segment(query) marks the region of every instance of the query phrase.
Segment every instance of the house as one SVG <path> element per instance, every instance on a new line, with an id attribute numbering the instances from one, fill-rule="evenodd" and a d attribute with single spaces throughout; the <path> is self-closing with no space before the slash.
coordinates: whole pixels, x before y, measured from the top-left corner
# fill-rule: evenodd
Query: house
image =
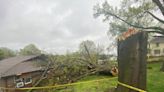
<path id="1" fill-rule="evenodd" d="M 0 87 L 12 88 L 16 88 L 29 87 L 33 85 L 40 77 L 44 70 L 43 66 L 42 68 L 40 64 L 40 63 L 46 60 L 45 59 L 43 56 L 44 55 L 32 55 L 30 56 L 19 56 L 13 57 L 6 59 L 0 61 Z M 6 90 L 0 90 L 0 92 L 20 92 L 15 90 L 10 91 Z"/>
<path id="2" fill-rule="evenodd" d="M 148 55 L 151 57 L 158 57 L 156 56 L 160 57 L 158 56 L 164 56 L 164 37 L 162 36 L 158 36 L 154 37 L 149 43 L 148 50 Z"/>

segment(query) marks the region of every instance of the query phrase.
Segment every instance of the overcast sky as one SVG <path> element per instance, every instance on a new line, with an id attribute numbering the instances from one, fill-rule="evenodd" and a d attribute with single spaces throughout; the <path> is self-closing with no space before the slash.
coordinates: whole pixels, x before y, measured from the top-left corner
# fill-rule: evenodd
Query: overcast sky
<path id="1" fill-rule="evenodd" d="M 26 45 L 32 43 L 34 44 L 41 49 L 50 52 L 64 53 L 68 50 L 70 51 L 74 51 L 78 49 L 78 46 L 80 42 L 88 39 L 89 40 L 93 40 L 97 44 L 104 45 L 107 47 L 108 43 L 109 45 L 109 40 L 106 33 L 108 29 L 108 25 L 105 23 L 103 23 L 101 18 L 95 19 L 94 20 L 93 13 L 93 6 L 98 2 L 103 0 L 0 0 L 0 47 L 9 47 L 9 48 L 17 50 L 24 47 Z M 117 4 L 117 0 L 114 2 L 115 1 L 111 0 L 113 4 Z"/>

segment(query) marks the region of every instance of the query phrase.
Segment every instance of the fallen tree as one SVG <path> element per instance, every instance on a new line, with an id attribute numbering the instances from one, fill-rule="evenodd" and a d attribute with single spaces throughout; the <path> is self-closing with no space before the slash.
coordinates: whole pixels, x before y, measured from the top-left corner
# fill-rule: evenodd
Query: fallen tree
<path id="1" fill-rule="evenodd" d="M 94 64 L 93 64 L 91 60 L 99 60 L 97 59 L 91 59 L 92 57 L 89 52 L 86 53 L 91 56 L 89 58 L 82 57 L 81 55 L 77 56 L 72 55 L 68 54 L 70 55 L 53 55 L 49 57 L 48 61 L 49 61 L 45 66 L 45 71 L 40 78 L 34 85 L 34 87 L 37 86 L 43 86 L 48 85 L 52 86 L 54 85 L 65 84 L 75 82 L 82 78 L 83 78 L 90 75 L 97 74 L 100 72 L 104 71 L 108 71 L 108 73 L 112 72 L 110 70 L 112 66 L 110 62 L 109 64 L 106 60 L 104 64 L 103 65 L 95 64 L 98 61 L 94 61 Z M 47 78 L 44 78 L 42 77 L 46 75 L 48 75 Z M 31 90 L 27 92 L 31 92 L 33 90 Z M 36 92 L 38 92 L 37 89 Z M 62 87 L 61 89 L 63 89 Z M 95 58 L 95 55 L 94 57 Z"/>

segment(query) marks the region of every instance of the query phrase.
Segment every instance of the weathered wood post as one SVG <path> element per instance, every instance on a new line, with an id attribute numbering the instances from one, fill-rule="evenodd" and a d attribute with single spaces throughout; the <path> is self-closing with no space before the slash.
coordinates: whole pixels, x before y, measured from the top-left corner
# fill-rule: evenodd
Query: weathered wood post
<path id="1" fill-rule="evenodd" d="M 118 77 L 118 81 L 125 84 L 130 85 L 137 88 L 141 89 L 146 90 L 146 67 L 147 49 L 147 33 L 145 32 L 138 32 L 133 29 L 130 29 L 130 30 L 123 34 L 121 38 L 119 38 L 118 43 L 118 66 L 119 72 Z M 116 88 L 115 92 L 138 92 L 118 84 L 117 88 Z"/>

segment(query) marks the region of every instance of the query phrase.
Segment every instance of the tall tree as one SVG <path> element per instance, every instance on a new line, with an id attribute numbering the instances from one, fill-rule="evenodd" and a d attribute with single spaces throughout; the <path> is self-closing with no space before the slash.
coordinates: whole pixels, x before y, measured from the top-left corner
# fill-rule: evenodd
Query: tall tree
<path id="1" fill-rule="evenodd" d="M 22 55 L 34 55 L 41 54 L 41 50 L 37 48 L 34 44 L 30 44 L 26 46 L 22 49 L 21 49 L 19 54 Z"/>
<path id="2" fill-rule="evenodd" d="M 117 35 L 121 33 L 122 32 L 127 30 L 127 28 L 131 27 L 139 29 L 139 30 L 152 32 L 159 33 L 163 35 L 164 35 L 164 0 L 122 0 L 120 6 L 117 7 L 111 6 L 106 0 L 102 5 L 98 4 L 94 6 L 94 12 L 95 10 L 94 16 L 97 17 L 102 15 L 106 18 L 103 20 L 109 22 L 110 27 L 109 32 L 113 34 L 113 35 Z M 163 72 L 164 70 L 164 63 L 161 69 Z M 159 15 L 160 14 L 162 17 L 157 16 Z M 158 14 L 158 15 L 154 15 L 157 14 Z"/>
<path id="3" fill-rule="evenodd" d="M 159 12 L 164 17 L 163 11 L 164 7 L 164 1 L 156 0 L 122 0 L 121 3 L 122 4 L 118 7 L 111 6 L 106 0 L 101 6 L 98 4 L 94 6 L 94 12 L 95 10 L 94 16 L 97 17 L 101 15 L 104 15 L 105 17 L 104 21 L 108 21 L 112 30 L 109 30 L 113 33 L 119 33 L 126 30 L 123 28 L 132 27 L 144 30 L 145 31 L 155 31 L 155 32 L 164 34 L 164 28 L 162 28 L 163 23 L 164 25 L 164 20 L 161 18 L 157 17 L 157 15 L 155 15 L 155 12 Z M 126 27 L 122 28 L 124 27 L 120 25 L 126 25 Z"/>
<path id="4" fill-rule="evenodd" d="M 86 59 L 90 65 L 89 67 L 95 67 L 95 63 L 96 59 L 95 61 L 96 57 L 95 58 L 96 50 L 96 46 L 94 42 L 89 40 L 85 40 L 87 41 L 82 41 L 79 46 L 79 51 L 82 56 L 82 57 Z"/>
<path id="5" fill-rule="evenodd" d="M 79 49 L 80 53 L 85 54 L 89 53 L 87 52 L 91 53 L 96 53 L 96 46 L 94 42 L 89 40 L 87 40 L 82 42 L 81 42 L 79 46 Z M 86 48 L 87 48 L 87 49 L 86 50 Z M 87 51 L 87 50 L 88 50 L 89 51 Z"/>
<path id="6" fill-rule="evenodd" d="M 94 42 L 89 40 L 87 40 L 82 42 L 81 42 L 79 46 L 79 52 L 83 58 L 87 61 L 89 61 L 87 62 L 91 65 L 88 67 L 93 68 L 91 67 L 96 67 L 96 65 L 98 62 L 98 60 L 100 56 L 100 54 L 103 54 L 103 50 L 102 46 L 98 46 L 100 45 L 96 46 Z"/>

